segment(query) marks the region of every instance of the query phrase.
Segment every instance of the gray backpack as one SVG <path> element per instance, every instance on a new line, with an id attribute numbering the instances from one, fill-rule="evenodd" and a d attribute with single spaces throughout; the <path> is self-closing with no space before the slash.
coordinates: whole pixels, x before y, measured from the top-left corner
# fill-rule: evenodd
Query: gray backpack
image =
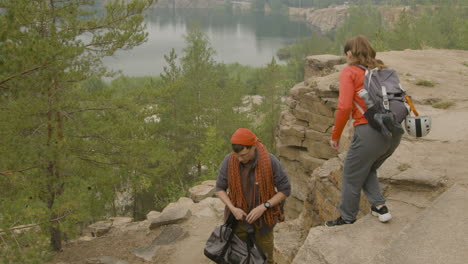
<path id="1" fill-rule="evenodd" d="M 402 88 L 396 71 L 387 68 L 381 69 L 376 68 L 370 70 L 361 65 L 357 65 L 366 71 L 364 81 L 364 88 L 358 92 L 359 96 L 364 99 L 368 110 L 364 111 L 356 102 L 354 102 L 359 111 L 365 116 L 371 126 L 386 136 L 390 136 L 393 134 L 398 133 L 403 134 L 404 132 L 401 123 L 409 113 L 408 105 L 406 103 L 405 97 L 405 92 Z"/>

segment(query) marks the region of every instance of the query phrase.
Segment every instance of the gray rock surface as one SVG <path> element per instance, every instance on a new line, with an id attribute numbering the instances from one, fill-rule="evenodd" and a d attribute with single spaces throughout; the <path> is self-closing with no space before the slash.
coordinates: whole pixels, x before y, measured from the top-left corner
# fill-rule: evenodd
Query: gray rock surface
<path id="1" fill-rule="evenodd" d="M 147 261 L 152 261 L 153 257 L 157 254 L 161 246 L 168 245 L 176 242 L 184 238 L 188 235 L 187 231 L 179 225 L 168 225 L 163 228 L 161 234 L 153 240 L 151 244 L 147 246 L 142 248 L 134 249 L 134 254 L 139 257 Z"/>
<path id="2" fill-rule="evenodd" d="M 146 215 L 146 219 L 151 222 L 157 218 L 157 217 L 161 215 L 161 212 L 155 211 L 151 211 Z"/>
<path id="3" fill-rule="evenodd" d="M 107 233 L 108 233 L 112 226 L 112 221 L 100 221 L 98 222 L 97 222 L 88 226 L 92 236 L 94 237 L 98 237 L 102 236 Z"/>
<path id="4" fill-rule="evenodd" d="M 339 264 L 346 260 L 345 263 L 350 264 L 356 264 L 367 263 L 381 251 L 387 247 L 394 239 L 398 237 L 399 233 L 406 225 L 417 217 L 417 213 L 422 210 L 406 203 L 396 202 L 390 202 L 389 207 L 395 218 L 388 223 L 384 224 L 379 222 L 377 218 L 368 214 L 353 224 L 335 227 L 313 227 L 310 231 L 306 240 L 292 263 L 297 264 L 309 263 L 324 264 Z M 405 263 L 403 262 L 391 262 L 394 263 Z M 380 262 L 370 262 L 374 264 Z"/>
<path id="5" fill-rule="evenodd" d="M 112 223 L 112 227 L 121 227 L 133 222 L 133 218 L 131 217 L 113 217 L 109 219 Z"/>
<path id="6" fill-rule="evenodd" d="M 215 193 L 215 187 L 216 181 L 214 180 L 210 180 L 206 181 L 203 181 L 201 185 L 197 185 L 192 187 L 189 189 L 190 197 L 196 203 L 208 197 L 212 197 Z"/>
<path id="7" fill-rule="evenodd" d="M 376 256 L 368 264 L 374 263 L 387 264 L 399 263 L 406 264 L 447 263 L 454 264 L 465 264 L 468 260 L 468 213 L 468 187 L 456 184 L 449 189 L 433 202 L 434 203 L 418 216 L 416 220 L 407 226 L 384 252 Z"/>
<path id="8" fill-rule="evenodd" d="M 164 213 L 164 212 L 172 209 L 173 208 L 186 209 L 190 209 L 193 205 L 194 203 L 192 199 L 185 197 L 181 197 L 177 202 L 171 203 L 166 206 L 163 210 L 162 213 Z"/>
<path id="9" fill-rule="evenodd" d="M 327 75 L 334 71 L 335 71 L 334 66 L 340 64 L 346 63 L 344 57 L 340 56 L 325 54 L 327 55 L 321 55 L 309 56 L 306 58 L 305 77 L 303 78 L 307 79 L 313 76 L 322 76 Z"/>
<path id="10" fill-rule="evenodd" d="M 107 256 L 102 256 L 104 257 L 94 258 L 86 260 L 86 264 L 130 264 L 126 261 L 124 261 L 113 257 Z"/>
<path id="11" fill-rule="evenodd" d="M 180 223 L 186 220 L 191 216 L 191 212 L 190 209 L 186 208 L 179 208 L 175 207 L 173 208 L 165 209 L 161 214 L 152 221 L 149 227 L 151 230 L 159 227 L 163 225 L 166 225 Z"/>
<path id="12" fill-rule="evenodd" d="M 425 169 L 417 168 L 409 168 L 398 174 L 387 177 L 380 177 L 384 182 L 387 181 L 394 184 L 411 186 L 414 188 L 421 188 L 436 189 L 441 187 L 446 184 L 446 179 L 444 176 Z"/>
<path id="13" fill-rule="evenodd" d="M 275 240 L 275 252 L 274 252 L 276 264 L 287 264 L 291 263 L 299 249 L 300 249 L 304 241 L 307 236 L 307 233 L 303 225 L 303 218 L 299 217 L 296 220 L 279 223 L 275 229 L 275 237 L 281 238 Z"/>
<path id="14" fill-rule="evenodd" d="M 326 199 L 328 207 L 332 206 L 329 211 L 335 210 L 334 206 L 338 203 L 337 198 L 339 191 L 332 183 L 322 185 L 322 194 L 311 189 L 309 182 L 313 178 L 312 173 L 316 168 L 323 165 L 327 160 L 335 157 L 349 145 L 351 125 L 347 126 L 343 133 L 339 152 L 329 147 L 329 142 L 334 121 L 334 113 L 338 96 L 338 82 L 339 74 L 334 67 L 345 62 L 342 57 L 334 55 L 307 56 L 305 81 L 297 84 L 290 90 L 291 97 L 286 100 L 289 108 L 281 114 L 277 145 L 278 155 L 289 176 L 292 187 L 292 194 L 286 205 L 286 212 L 290 220 L 298 217 L 302 209 L 303 203 L 315 203 L 320 199 L 332 196 L 335 200 Z M 315 193 L 311 202 L 308 198 L 311 193 Z"/>
<path id="15" fill-rule="evenodd" d="M 193 215 L 199 217 L 212 217 L 214 218 L 223 216 L 225 207 L 224 203 L 218 198 L 210 197 L 208 197 L 193 205 L 191 209 Z"/>

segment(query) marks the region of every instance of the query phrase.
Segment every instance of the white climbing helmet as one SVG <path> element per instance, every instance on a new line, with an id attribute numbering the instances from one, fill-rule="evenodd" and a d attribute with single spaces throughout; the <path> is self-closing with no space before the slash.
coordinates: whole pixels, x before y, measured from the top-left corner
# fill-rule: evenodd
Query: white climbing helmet
<path id="1" fill-rule="evenodd" d="M 405 129 L 409 135 L 413 136 L 414 137 L 423 137 L 427 135 L 430 132 L 431 128 L 431 117 L 429 116 L 407 116 L 405 120 Z"/>

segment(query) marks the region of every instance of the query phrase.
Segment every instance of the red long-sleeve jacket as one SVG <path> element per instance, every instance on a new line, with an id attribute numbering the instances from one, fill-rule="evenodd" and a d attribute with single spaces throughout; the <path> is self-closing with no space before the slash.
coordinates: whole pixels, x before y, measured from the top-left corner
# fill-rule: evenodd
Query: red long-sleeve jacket
<path id="1" fill-rule="evenodd" d="M 341 71 L 339 82 L 340 83 L 339 90 L 338 106 L 335 115 L 335 121 L 331 139 L 337 142 L 340 138 L 343 130 L 351 114 L 354 121 L 354 126 L 368 123 L 367 119 L 363 115 L 356 107 L 354 104 L 355 100 L 364 111 L 367 109 L 364 100 L 358 96 L 357 92 L 363 88 L 363 82 L 365 75 L 365 71 L 357 66 L 347 66 Z"/>

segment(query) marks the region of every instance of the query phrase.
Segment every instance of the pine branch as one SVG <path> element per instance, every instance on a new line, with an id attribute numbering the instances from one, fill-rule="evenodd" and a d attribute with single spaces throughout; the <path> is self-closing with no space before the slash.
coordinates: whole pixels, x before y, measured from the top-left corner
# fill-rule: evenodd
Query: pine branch
<path id="1" fill-rule="evenodd" d="M 70 115 L 80 112 L 89 111 L 94 111 L 111 110 L 124 108 L 122 106 L 118 106 L 116 107 L 107 107 L 99 108 L 95 107 L 80 109 L 72 112 L 68 112 L 65 114 Z"/>
<path id="2" fill-rule="evenodd" d="M 39 168 L 39 166 L 34 166 L 36 167 L 30 167 L 25 169 L 17 170 L 9 170 L 1 172 L 0 170 L 0 175 L 6 175 L 4 176 L 12 175 L 14 174 L 23 172 L 29 170 L 37 168 Z"/>
<path id="3" fill-rule="evenodd" d="M 76 138 L 85 139 L 94 138 L 103 140 L 105 142 L 112 144 L 117 145 L 117 142 L 111 141 L 110 139 L 100 135 L 84 135 L 80 136 L 71 136 L 69 137 Z"/>
<path id="4" fill-rule="evenodd" d="M 43 222 L 35 224 L 32 224 L 21 226 L 10 228 L 9 228 L 5 230 L 0 229 L 0 234 L 4 233 L 7 231 L 11 231 L 25 229 L 37 226 L 51 222 L 57 222 L 64 218 L 65 218 L 72 214 L 72 212 L 68 212 L 70 213 L 61 216 L 54 219 L 53 219 Z"/>
<path id="5" fill-rule="evenodd" d="M 9 77 L 5 79 L 0 81 L 0 86 L 5 83 L 11 80 L 21 76 L 26 75 L 37 70 L 42 68 L 46 66 L 44 65 L 42 66 L 38 66 L 34 68 L 26 70 L 22 72 Z"/>
<path id="6" fill-rule="evenodd" d="M 117 163 L 112 163 L 99 161 L 87 158 L 81 157 L 77 157 L 80 159 L 84 161 L 86 161 L 97 164 L 110 165 L 110 166 L 115 165 L 125 165 L 125 163 L 115 162 Z"/>

